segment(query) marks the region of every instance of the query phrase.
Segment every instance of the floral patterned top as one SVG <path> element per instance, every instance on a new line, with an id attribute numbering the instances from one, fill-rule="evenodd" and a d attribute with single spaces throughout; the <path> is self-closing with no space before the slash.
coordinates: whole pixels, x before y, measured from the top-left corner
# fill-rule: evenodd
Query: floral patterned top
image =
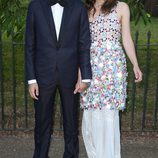
<path id="1" fill-rule="evenodd" d="M 90 22 L 91 38 L 92 41 L 90 50 L 91 54 L 91 62 L 93 77 L 90 87 L 86 91 L 82 93 L 80 98 L 81 108 L 86 109 L 94 109 L 98 108 L 102 109 L 105 105 L 108 109 L 114 109 L 123 110 L 125 109 L 126 95 L 126 88 L 127 84 L 126 79 L 127 75 L 126 64 L 126 60 L 124 52 L 122 46 L 120 42 L 121 36 L 121 24 L 117 16 L 117 12 L 115 8 L 107 15 L 102 13 L 95 18 Z"/>

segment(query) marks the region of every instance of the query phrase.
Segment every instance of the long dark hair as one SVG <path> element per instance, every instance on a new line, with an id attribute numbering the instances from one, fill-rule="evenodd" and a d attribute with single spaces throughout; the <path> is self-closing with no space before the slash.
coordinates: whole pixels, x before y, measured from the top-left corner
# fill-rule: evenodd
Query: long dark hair
<path id="1" fill-rule="evenodd" d="M 109 14 L 113 8 L 117 5 L 118 1 L 119 0 L 106 0 L 103 4 L 101 8 L 102 13 L 107 14 Z M 96 10 L 95 6 L 94 6 L 96 2 L 96 0 L 85 0 L 85 3 L 87 7 L 89 14 L 91 10 L 92 11 L 93 9 L 93 16 L 95 14 Z"/>

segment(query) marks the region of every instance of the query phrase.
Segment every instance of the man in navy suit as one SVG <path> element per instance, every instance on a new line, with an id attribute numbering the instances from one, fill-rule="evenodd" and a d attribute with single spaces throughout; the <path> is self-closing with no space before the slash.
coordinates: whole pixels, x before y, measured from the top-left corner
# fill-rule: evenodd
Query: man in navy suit
<path id="1" fill-rule="evenodd" d="M 26 45 L 25 49 L 26 65 L 26 74 L 29 86 L 29 91 L 31 96 L 34 100 L 35 112 L 35 145 L 34 158 L 48 158 L 48 152 L 50 143 L 52 123 L 52 117 L 54 101 L 56 90 L 58 88 L 61 98 L 63 115 L 64 135 L 65 145 L 64 158 L 78 158 L 79 147 L 78 143 L 77 110 L 77 92 L 82 92 L 87 88 L 92 76 L 91 72 L 90 57 L 90 32 L 87 11 L 83 3 L 77 0 L 32 0 L 29 5 L 27 17 L 26 32 Z M 78 79 L 78 70 L 80 69 L 82 80 L 81 84 L 76 84 Z"/>

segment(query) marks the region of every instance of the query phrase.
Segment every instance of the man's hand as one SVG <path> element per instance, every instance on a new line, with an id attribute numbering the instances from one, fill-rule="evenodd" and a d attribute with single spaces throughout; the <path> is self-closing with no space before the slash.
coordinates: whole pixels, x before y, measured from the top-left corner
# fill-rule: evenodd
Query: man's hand
<path id="1" fill-rule="evenodd" d="M 32 83 L 34 84 L 30 84 L 29 87 L 29 91 L 30 95 L 33 99 L 38 100 L 39 92 L 39 88 L 37 83 Z"/>

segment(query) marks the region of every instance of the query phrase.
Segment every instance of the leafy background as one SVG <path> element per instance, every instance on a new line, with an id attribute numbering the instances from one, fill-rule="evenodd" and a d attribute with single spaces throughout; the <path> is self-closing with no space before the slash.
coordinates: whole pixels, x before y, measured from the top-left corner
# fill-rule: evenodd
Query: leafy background
<path id="1" fill-rule="evenodd" d="M 13 29 L 15 33 L 16 31 L 16 36 L 21 39 L 23 36 L 23 35 L 25 28 L 25 20 L 27 9 L 27 5 L 28 7 L 29 0 L 0 0 L 0 25 L 2 29 L 3 32 L 6 32 L 7 36 L 10 36 Z M 145 11 L 142 3 L 141 0 L 122 0 L 125 1 L 130 6 L 131 14 L 131 20 L 134 20 L 136 25 L 140 19 L 141 17 L 146 25 L 150 20 L 150 14 Z"/>

